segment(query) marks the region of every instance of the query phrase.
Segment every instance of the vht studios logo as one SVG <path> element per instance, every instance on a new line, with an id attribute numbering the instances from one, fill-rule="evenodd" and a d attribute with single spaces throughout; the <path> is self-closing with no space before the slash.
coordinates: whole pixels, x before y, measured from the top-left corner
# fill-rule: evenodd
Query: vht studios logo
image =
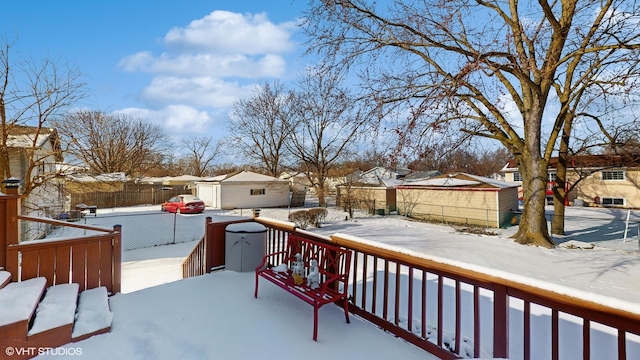
<path id="1" fill-rule="evenodd" d="M 5 354 L 10 357 L 15 355 L 20 357 L 25 356 L 50 355 L 72 356 L 77 355 L 82 355 L 82 348 L 62 348 L 40 347 L 13 347 L 9 346 L 5 348 Z"/>

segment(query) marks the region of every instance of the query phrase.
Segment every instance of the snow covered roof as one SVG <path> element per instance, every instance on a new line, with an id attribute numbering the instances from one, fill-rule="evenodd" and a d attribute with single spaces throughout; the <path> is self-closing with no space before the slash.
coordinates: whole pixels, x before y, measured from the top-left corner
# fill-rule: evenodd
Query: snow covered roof
<path id="1" fill-rule="evenodd" d="M 288 181 L 274 177 L 260 174 L 248 171 L 244 171 L 228 177 L 220 182 L 230 182 L 284 182 L 288 183 Z"/>
<path id="2" fill-rule="evenodd" d="M 42 147 L 46 142 L 51 140 L 51 136 L 56 133 L 55 129 L 49 128 L 41 128 L 26 126 L 15 126 L 10 128 L 7 140 L 7 147 L 18 148 L 29 148 L 33 146 L 34 140 L 36 140 L 36 148 Z"/>
<path id="3" fill-rule="evenodd" d="M 77 174 L 67 175 L 67 179 L 72 181 L 89 183 L 87 182 L 123 182 L 127 180 L 127 177 L 124 172 L 117 172 L 113 173 L 108 173 L 96 175 L 81 174 Z"/>
<path id="4" fill-rule="evenodd" d="M 182 175 L 181 176 L 173 177 L 169 177 L 163 179 L 166 181 L 200 181 L 204 179 L 204 178 L 191 175 Z"/>
<path id="5" fill-rule="evenodd" d="M 233 173 L 209 177 L 202 179 L 203 182 L 222 182 L 226 183 L 241 182 L 268 182 L 289 183 L 289 181 L 283 179 L 261 174 L 256 173 L 249 171 L 244 171 Z"/>
<path id="6" fill-rule="evenodd" d="M 501 189 L 514 187 L 518 187 L 519 184 L 501 181 L 465 173 L 458 173 L 454 174 L 446 174 L 424 180 L 410 181 L 403 182 L 402 186 L 412 187 L 416 186 L 423 187 L 438 187 L 461 188 L 459 187 L 468 188 L 494 188 Z"/>

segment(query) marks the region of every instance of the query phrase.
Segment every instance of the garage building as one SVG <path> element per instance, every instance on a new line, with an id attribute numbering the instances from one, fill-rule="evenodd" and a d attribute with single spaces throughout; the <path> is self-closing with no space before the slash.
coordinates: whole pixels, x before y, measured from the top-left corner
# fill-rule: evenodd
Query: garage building
<path id="1" fill-rule="evenodd" d="M 206 203 L 204 205 L 219 209 L 252 208 L 277 207 L 285 206 L 289 205 L 290 191 L 289 181 L 248 171 L 241 172 L 218 176 L 204 179 L 206 181 L 196 182 L 196 195 Z"/>
<path id="2" fill-rule="evenodd" d="M 518 184 L 505 182 L 463 173 L 439 175 L 423 181 L 407 182 L 397 187 L 397 195 L 398 213 L 408 216 L 446 223 L 471 224 L 495 228 L 502 227 L 511 223 L 518 209 Z"/>

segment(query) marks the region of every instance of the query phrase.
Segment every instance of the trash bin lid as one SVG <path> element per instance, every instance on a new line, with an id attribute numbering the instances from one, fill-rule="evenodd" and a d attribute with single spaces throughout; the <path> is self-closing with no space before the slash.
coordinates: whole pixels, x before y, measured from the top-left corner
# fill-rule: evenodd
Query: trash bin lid
<path id="1" fill-rule="evenodd" d="M 225 229 L 226 232 L 237 233 L 259 233 L 266 232 L 267 228 L 263 225 L 256 222 L 245 222 L 243 223 L 237 223 L 228 225 Z"/>

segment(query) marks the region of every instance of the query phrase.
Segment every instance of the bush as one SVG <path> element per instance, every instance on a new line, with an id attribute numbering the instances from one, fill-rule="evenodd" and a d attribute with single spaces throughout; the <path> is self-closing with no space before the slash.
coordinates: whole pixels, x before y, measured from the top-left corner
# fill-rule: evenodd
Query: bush
<path id="1" fill-rule="evenodd" d="M 308 210 L 309 217 L 311 222 L 315 227 L 320 228 L 322 223 L 326 218 L 328 214 L 328 213 L 327 209 L 323 208 L 315 208 Z"/>
<path id="2" fill-rule="evenodd" d="M 289 214 L 288 220 L 294 223 L 295 223 L 298 228 L 305 230 L 311 222 L 311 218 L 309 212 L 305 210 L 299 210 Z"/>

